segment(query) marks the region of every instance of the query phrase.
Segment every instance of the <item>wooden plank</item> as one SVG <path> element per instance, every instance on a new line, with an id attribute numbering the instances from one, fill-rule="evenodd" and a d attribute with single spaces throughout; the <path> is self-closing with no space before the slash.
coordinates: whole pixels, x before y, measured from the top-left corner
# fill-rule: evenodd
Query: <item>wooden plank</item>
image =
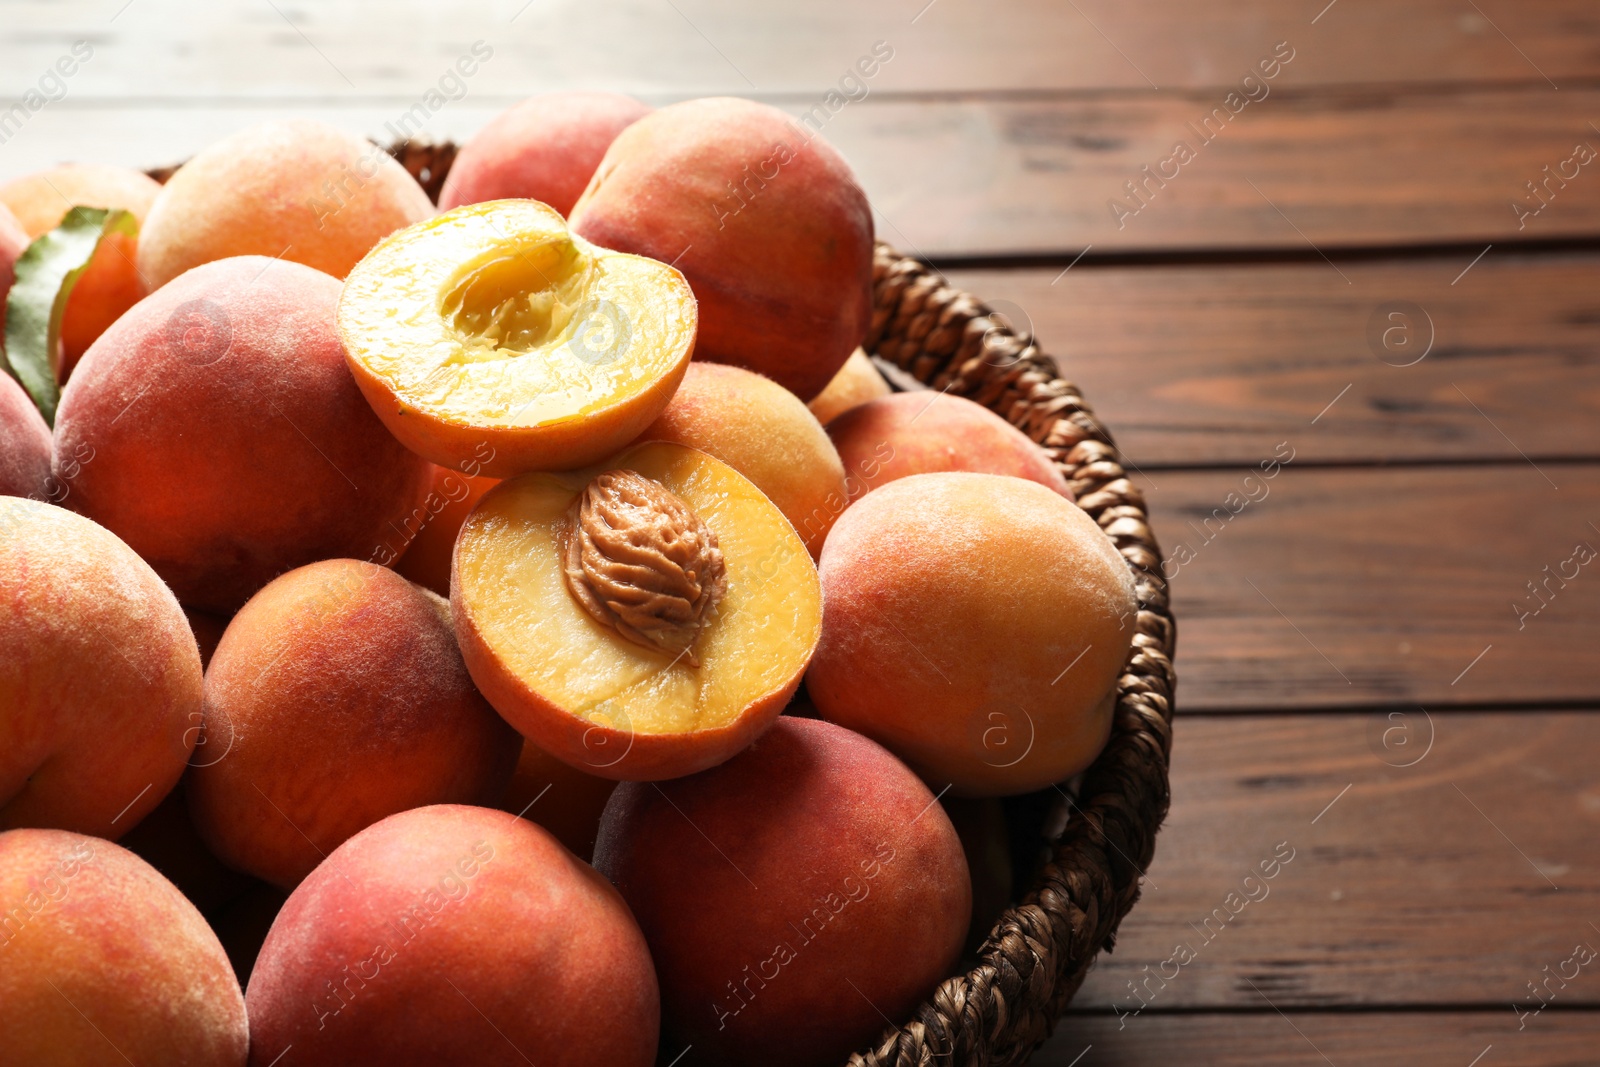
<path id="1" fill-rule="evenodd" d="M 1508 1012 L 1464 1012 L 1355 1014 L 1290 1012 L 1288 1019 L 1269 1010 L 1263 1014 L 1208 1014 L 1148 1017 L 1119 1030 L 1117 1019 L 1075 1017 L 1063 1022 L 1057 1033 L 1030 1061 L 1032 1067 L 1172 1067 L 1177 1064 L 1203 1064 L 1207 1067 L 1347 1067 L 1416 1067 L 1421 1064 L 1449 1067 L 1592 1067 L 1600 1040 L 1600 1012 L 1550 1014 L 1522 1033 L 1507 1025 Z"/>
<path id="2" fill-rule="evenodd" d="M 1444 0 L 1414 2 L 1225 0 L 1195 6 L 1178 0 L 964 3 L 954 0 L 814 1 L 802 7 L 726 0 L 618 0 L 604 5 L 523 0 L 478 4 L 375 0 L 334 4 L 265 4 L 248 0 L 133 0 L 52 0 L 50 4 L 7 3 L 0 63 L 6 95 L 18 92 L 74 38 L 88 37 L 97 55 L 78 83 L 85 93 L 116 97 L 131 87 L 155 95 L 410 96 L 477 39 L 496 48 L 495 61 L 483 76 L 483 91 L 519 94 L 558 88 L 602 86 L 647 93 L 825 92 L 877 39 L 892 43 L 896 58 L 873 84 L 884 91 L 1213 87 L 1235 83 L 1283 39 L 1300 53 L 1282 76 L 1285 84 L 1466 81 L 1557 83 L 1600 76 L 1600 17 L 1586 0 L 1485 0 L 1475 7 Z"/>
<path id="3" fill-rule="evenodd" d="M 1540 1007 L 1528 985 L 1562 972 L 1540 996 L 1554 1006 L 1526 1020 L 1526 1030 L 1544 1030 L 1575 1005 L 1600 1005 L 1600 959 L 1567 963 L 1579 944 L 1600 950 L 1600 795 L 1592 760 L 1600 740 L 1600 717 L 1590 712 L 1413 714 L 1405 718 L 1363 714 L 1182 718 L 1175 727 L 1172 807 L 1140 900 L 1121 927 L 1115 952 L 1100 956 L 1072 1010 L 1108 1014 L 1134 1032 L 1163 1011 L 1216 1008 L 1292 1011 L 1309 1007 L 1476 1006 L 1495 1013 L 1501 1032 L 1518 1030 L 1516 1011 Z"/>
<path id="4" fill-rule="evenodd" d="M 1600 156 L 1584 167 L 1570 161 L 1579 142 L 1600 153 L 1600 133 L 1588 123 L 1600 110 L 1600 90 L 1577 87 L 1558 93 L 1531 88 L 1403 93 L 1392 89 L 1326 90 L 1310 95 L 1275 94 L 1230 119 L 1208 145 L 1192 129 L 1224 101 L 1222 94 L 1127 93 L 1033 100 L 870 98 L 828 117 L 821 131 L 849 157 L 876 208 L 879 234 L 908 252 L 928 257 L 1042 254 L 1070 257 L 1089 246 L 1093 256 L 1195 249 L 1282 248 L 1312 257 L 1344 247 L 1600 236 Z M 164 101 L 133 108 L 69 96 L 29 117 L 4 144 L 0 162 L 5 177 L 70 157 L 145 166 L 180 160 L 233 129 L 264 118 L 310 113 L 388 143 L 398 131 L 461 139 L 483 124 L 503 103 L 474 95 L 415 111 L 416 98 L 356 103 Z M 1117 214 L 1141 203 L 1125 191 L 1144 166 L 1159 167 L 1180 140 L 1197 152 L 1163 187 L 1150 183 L 1137 215 Z M 1519 217 L 1512 201 L 1543 204 L 1524 184 L 1543 177 L 1545 165 L 1577 175 L 1563 188 L 1553 177 L 1540 215 Z M 1353 284 L 1329 266 L 1330 287 Z M 802 99 L 782 105 L 801 116 L 810 104 Z"/>
<path id="5" fill-rule="evenodd" d="M 1090 267 L 950 271 L 950 282 L 984 299 L 1053 352 L 1114 431 L 1124 452 L 1144 470 L 1184 464 L 1256 463 L 1286 438 L 1294 442 L 1300 463 L 1450 461 L 1561 457 L 1600 458 L 1600 257 L 1593 254 L 1518 255 L 1494 249 L 1473 265 L 1471 254 L 1341 264 L 1350 286 L 1323 262 L 1195 266 Z"/>
<path id="6" fill-rule="evenodd" d="M 1181 634 L 1178 645 L 1179 707 L 1186 711 L 1367 706 L 1422 707 L 1600 700 L 1595 651 L 1600 645 L 1600 527 L 1600 465 L 1535 466 L 1519 461 L 1490 467 L 1319 469 L 1288 464 L 1268 480 L 1261 471 L 1170 471 L 1142 480 L 1172 585 Z M 1293 456 L 1313 427 L 1290 439 L 1278 458 Z"/>

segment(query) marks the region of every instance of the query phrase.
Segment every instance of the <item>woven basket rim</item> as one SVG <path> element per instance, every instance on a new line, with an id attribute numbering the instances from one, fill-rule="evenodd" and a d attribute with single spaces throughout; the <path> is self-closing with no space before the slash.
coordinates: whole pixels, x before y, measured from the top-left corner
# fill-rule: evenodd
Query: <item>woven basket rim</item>
<path id="1" fill-rule="evenodd" d="M 918 1067 L 935 1062 L 1007 1067 L 1023 1063 L 1050 1034 L 1101 950 L 1112 950 L 1117 927 L 1139 898 L 1139 880 L 1153 858 L 1155 836 L 1168 810 L 1176 632 L 1158 545 L 1150 528 L 1145 500 L 1124 472 L 1114 440 L 1082 395 L 1032 337 L 1019 336 L 983 302 L 949 285 L 934 269 L 879 242 L 875 251 L 873 321 L 863 348 L 931 388 L 971 399 L 1000 414 L 1030 437 L 1065 475 L 1082 507 L 1110 537 L 1134 574 L 1138 604 L 1133 645 L 1120 678 L 1110 741 L 1080 780 L 1075 798 L 1057 786 L 1045 827 L 1064 826 L 1056 838 L 1040 838 L 1051 854 L 1025 893 L 997 917 L 970 971 L 945 979 L 902 1026 L 886 1029 L 878 1043 L 849 1057 L 849 1067 Z M 458 148 L 453 142 L 397 141 L 387 148 L 436 202 Z M 146 172 L 163 183 L 176 168 L 165 167 Z"/>

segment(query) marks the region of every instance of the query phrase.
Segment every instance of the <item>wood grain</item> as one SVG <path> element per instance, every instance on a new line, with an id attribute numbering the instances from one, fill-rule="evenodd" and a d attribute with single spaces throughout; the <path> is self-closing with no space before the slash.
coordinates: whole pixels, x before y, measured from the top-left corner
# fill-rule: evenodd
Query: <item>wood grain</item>
<path id="1" fill-rule="evenodd" d="M 0 88 L 13 96 L 76 38 L 92 40 L 97 55 L 78 83 L 87 95 L 118 96 L 134 85 L 141 94 L 212 97 L 239 94 L 310 97 L 409 96 L 477 39 L 496 48 L 496 60 L 483 75 L 483 91 L 512 96 L 575 86 L 682 95 L 759 92 L 821 94 L 877 39 L 893 43 L 897 56 L 874 85 L 886 91 L 925 91 L 1197 88 L 1235 83 L 1279 40 L 1290 40 L 1301 54 L 1283 76 L 1286 84 L 1465 81 L 1555 83 L 1600 76 L 1600 56 L 1592 47 L 1600 17 L 1586 0 L 1484 0 L 1476 8 L 1447 0 L 1302 2 L 1222 0 L 1200 5 L 1170 0 L 1017 0 L 989 5 L 943 0 L 892 0 L 878 4 L 819 0 L 803 5 L 715 0 L 614 0 L 605 4 L 526 0 L 473 4 L 358 2 L 304 5 L 225 0 L 196 4 L 170 0 L 53 0 L 49 3 L 6 3 L 7 34 L 0 41 Z"/>
<path id="2" fill-rule="evenodd" d="M 1206 1067 L 1350 1067 L 1418 1067 L 1501 1067 L 1512 1064 L 1552 1067 L 1592 1067 L 1600 1037 L 1600 1015 L 1589 1013 L 1547 1013 L 1536 1026 L 1519 1033 L 1506 1025 L 1509 1012 L 1369 1013 L 1360 1014 L 1289 1012 L 1287 1018 L 1269 1010 L 1262 1014 L 1207 1014 L 1146 1017 L 1119 1030 L 1117 1019 L 1076 1017 L 1066 1020 L 1032 1060 L 1033 1067 L 1174 1067 L 1181 1064 L 1202 1064 Z"/>
<path id="3" fill-rule="evenodd" d="M 1580 542 L 1600 550 L 1600 465 L 1535 467 L 1520 460 L 1507 466 L 1331 469 L 1285 467 L 1270 481 L 1247 471 L 1169 471 L 1141 480 L 1173 584 L 1173 603 L 1182 631 L 1178 645 L 1179 705 L 1185 711 L 1381 706 L 1402 707 L 1600 701 L 1595 651 L 1600 645 L 1600 560 L 1568 563 Z"/>
<path id="4" fill-rule="evenodd" d="M 1324 263 L 1140 267 L 950 271 L 950 282 L 984 299 L 1054 354 L 1115 433 L 1120 447 L 1141 468 L 1232 463 L 1254 465 L 1284 439 L 1293 440 L 1301 463 L 1509 460 L 1600 455 L 1600 255 L 1519 255 L 1494 248 L 1473 266 L 1471 254 L 1399 260 L 1366 260 L 1341 264 L 1350 286 Z"/>
<path id="5" fill-rule="evenodd" d="M 1579 142 L 1600 151 L 1600 133 L 1588 124 L 1600 111 L 1600 90 L 1576 87 L 1559 93 L 1531 88 L 1411 92 L 1382 88 L 1277 92 L 1232 118 L 1208 146 L 1190 128 L 1224 103 L 1222 94 L 1122 93 L 1035 100 L 869 98 L 832 114 L 820 129 L 849 158 L 874 205 L 879 236 L 922 258 L 1032 254 L 1070 258 L 1089 246 L 1091 256 L 1218 249 L 1286 249 L 1315 260 L 1342 247 L 1600 237 L 1600 157 L 1585 166 L 1566 163 Z M 461 140 L 502 107 L 470 86 L 467 97 L 415 112 L 416 99 L 330 103 L 188 100 L 128 109 L 70 95 L 29 117 L 4 144 L 0 164 L 6 177 L 71 157 L 147 167 L 180 160 L 236 128 L 268 118 L 310 114 L 387 143 L 400 132 Z M 1150 183 L 1138 215 L 1118 216 L 1109 205 L 1138 206 L 1124 186 L 1170 157 L 1179 139 L 1197 152 L 1162 188 Z M 1546 165 L 1577 172 L 1564 189 L 1551 180 L 1548 205 L 1536 216 L 1519 218 L 1512 201 L 1541 204 L 1524 183 L 1543 178 Z M 1351 287 L 1335 268 L 1325 265 L 1331 285 Z M 812 102 L 800 99 L 782 105 L 799 116 Z"/>
<path id="6" fill-rule="evenodd" d="M 1129 1032 L 1174 1009 L 1473 1005 L 1498 1013 L 1500 1031 L 1518 1028 L 1511 1003 L 1538 1008 L 1526 985 L 1563 968 L 1571 980 L 1544 995 L 1554 1005 L 1526 1025 L 1543 1030 L 1567 1007 L 1600 1004 L 1600 960 L 1561 968 L 1579 942 L 1600 949 L 1600 789 L 1592 766 L 1600 737 L 1600 718 L 1591 713 L 1420 714 L 1406 716 L 1352 714 L 1183 718 L 1175 728 L 1172 807 L 1139 903 L 1122 925 L 1115 952 L 1102 955 L 1071 1009 L 1125 1016 Z M 1270 879 L 1260 878 L 1260 862 L 1293 852 Z M 1189 962 L 1168 963 L 1180 945 L 1193 950 Z M 1143 1012 L 1128 982 L 1145 983 Z"/>

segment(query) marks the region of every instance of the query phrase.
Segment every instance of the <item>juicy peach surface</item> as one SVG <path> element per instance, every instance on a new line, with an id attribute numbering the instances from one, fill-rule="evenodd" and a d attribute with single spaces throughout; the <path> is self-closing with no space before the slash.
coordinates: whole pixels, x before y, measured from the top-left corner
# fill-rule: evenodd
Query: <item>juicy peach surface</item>
<path id="1" fill-rule="evenodd" d="M 201 150 L 173 174 L 149 211 L 140 237 L 137 263 L 145 282 L 154 290 L 200 264 L 232 257 L 259 255 L 306 265 L 342 279 L 369 250 L 390 233 L 433 215 L 433 206 L 417 182 L 379 146 L 314 119 L 267 121 L 244 129 Z"/>
<path id="2" fill-rule="evenodd" d="M 548 206 L 526 200 L 502 200 L 460 207 L 386 239 L 350 274 L 339 303 L 339 328 L 351 369 L 372 406 L 396 437 L 436 464 L 500 479 L 531 470 L 575 469 L 597 461 L 631 441 L 664 408 L 681 380 L 694 348 L 697 326 L 696 300 L 683 276 L 664 263 L 599 248 L 569 234 L 565 221 Z"/>
<path id="3" fill-rule="evenodd" d="M 127 210 L 141 226 L 162 186 L 146 175 L 128 168 L 99 164 L 66 164 L 0 185 L 0 202 L 10 208 L 33 239 L 58 226 L 72 206 Z M 112 233 L 104 238 L 71 292 L 61 325 L 61 353 L 56 372 L 58 381 L 65 381 L 91 343 L 149 291 L 137 268 L 138 237 Z"/>
<path id="4" fill-rule="evenodd" d="M 246 998 L 251 1022 L 251 1065 L 267 1067 L 292 1046 L 289 1063 L 311 1067 L 372 1063 L 406 1067 L 479 1067 L 486 1064 L 589 1065 L 648 1067 L 656 1056 L 659 1009 L 657 981 L 644 939 L 620 896 L 597 872 L 571 855 L 544 829 L 500 811 L 445 805 L 408 810 L 370 827 L 341 846 L 291 894 L 271 928 L 251 974 Z"/>
<path id="5" fill-rule="evenodd" d="M 842 413 L 829 424 L 828 431 L 851 478 L 852 496 L 912 474 L 960 471 L 1010 475 L 1040 483 L 1071 500 L 1071 491 L 1063 475 L 1031 439 L 993 412 L 970 400 L 929 390 L 893 394 L 874 399 Z"/>
<path id="6" fill-rule="evenodd" d="M 243 1067 L 249 1043 L 244 1001 L 221 944 L 194 906 L 149 864 L 109 841 L 58 830 L 19 829 L 0 833 L 0 1022 L 0 1062 L 10 1065 L 169 1064 L 190 1067 Z"/>
<path id="7" fill-rule="evenodd" d="M 678 781 L 619 784 L 603 817 L 595 864 L 622 891 L 645 933 L 661 981 L 664 1048 L 691 1046 L 696 1064 L 798 1067 L 840 1062 L 891 1024 L 900 1024 L 953 968 L 967 930 L 972 901 L 959 837 L 928 788 L 879 745 L 833 724 L 784 716 L 748 750 L 718 767 Z"/>
<path id="8" fill-rule="evenodd" d="M 69 505 L 115 531 L 152 565 L 187 605 L 229 613 L 278 573 L 315 560 L 346 556 L 387 561 L 392 526 L 421 501 L 427 483 L 428 465 L 394 440 L 368 406 L 347 369 L 335 324 L 338 281 L 305 266 L 255 256 L 205 264 L 144 299 L 95 343 L 63 390 L 56 426 L 56 462 L 90 448 L 93 456 L 72 478 Z"/>
<path id="9" fill-rule="evenodd" d="M 382 567 L 353 560 L 327 560 L 294 570 L 266 585 L 231 621 L 205 676 L 206 759 L 194 768 L 188 783 L 189 806 L 200 834 L 223 861 L 288 890 L 297 883 L 349 836 L 395 812 L 434 803 L 493 803 L 505 791 L 521 741 L 476 692 L 457 649 L 446 601 Z"/>
<path id="10" fill-rule="evenodd" d="M 677 656 L 631 643 L 587 614 L 566 587 L 561 546 L 570 505 L 598 470 L 563 475 L 532 474 L 504 482 L 484 496 L 457 540 L 451 602 L 465 661 L 488 701 L 530 741 L 585 773 L 616 779 L 657 779 L 690 773 L 723 761 L 744 747 L 777 717 L 798 684 L 819 632 L 821 604 L 815 569 L 796 532 L 758 488 L 726 464 L 694 449 L 658 441 L 629 449 L 599 469 L 628 469 L 658 481 L 695 510 L 718 540 L 727 571 L 726 591 L 690 649 Z"/>
<path id="11" fill-rule="evenodd" d="M 824 539 L 847 502 L 845 472 L 835 448 L 817 418 L 788 390 L 759 374 L 732 366 L 698 362 L 691 364 L 682 384 L 661 416 L 641 434 L 641 440 L 664 440 L 699 449 L 725 462 L 754 483 L 772 501 L 795 528 L 814 558 L 820 553 Z"/>
<path id="12" fill-rule="evenodd" d="M 536 96 L 504 110 L 472 136 L 458 151 L 440 196 L 441 211 L 466 204 L 508 198 L 532 199 L 548 204 L 564 216 L 570 213 L 611 143 L 622 130 L 652 110 L 648 105 L 620 93 L 571 91 Z"/>
<path id="13" fill-rule="evenodd" d="M 49 497 L 52 456 L 52 440 L 50 430 L 30 397 L 18 382 L 8 374 L 0 372 L 0 495 L 45 499 Z"/>
<path id="14" fill-rule="evenodd" d="M 199 733 L 202 677 L 197 646 L 177 601 L 151 568 L 112 533 L 84 518 L 50 504 L 0 496 L 0 829 L 43 825 L 114 838 L 135 825 L 163 799 L 180 777 Z"/>
<path id="15" fill-rule="evenodd" d="M 677 103 L 645 116 L 618 135 L 571 215 L 572 231 L 597 244 L 674 264 L 688 278 L 702 309 L 696 358 L 746 367 L 768 376 L 808 401 L 822 391 L 862 340 L 870 323 L 873 225 L 869 204 L 842 157 L 825 141 L 772 106 L 739 99 L 713 98 Z"/>
<path id="16" fill-rule="evenodd" d="M 877 739 L 917 770 L 936 790 L 951 785 L 956 795 L 1010 795 L 1039 789 L 1078 773 L 1091 763 L 1109 736 L 1112 705 L 1107 699 L 1129 655 L 1137 608 L 1131 571 L 1110 540 L 1081 508 L 1039 484 L 1009 476 L 957 472 L 911 475 L 869 493 L 850 507 L 829 536 L 820 565 L 825 607 L 822 637 L 807 678 L 807 690 L 823 716 Z"/>
<path id="17" fill-rule="evenodd" d="M 817 419 L 826 426 L 841 413 L 866 402 L 890 394 L 891 388 L 863 350 L 858 348 L 850 356 L 824 390 L 809 402 L 808 406 Z"/>

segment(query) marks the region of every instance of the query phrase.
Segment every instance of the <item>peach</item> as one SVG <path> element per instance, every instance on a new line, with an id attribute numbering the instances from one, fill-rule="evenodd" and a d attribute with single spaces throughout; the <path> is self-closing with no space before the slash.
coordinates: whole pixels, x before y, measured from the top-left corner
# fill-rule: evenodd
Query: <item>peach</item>
<path id="1" fill-rule="evenodd" d="M 302 264 L 341 279 L 386 235 L 433 215 L 433 206 L 417 182 L 380 147 L 314 119 L 293 119 L 260 123 L 237 132 L 203 149 L 173 174 L 150 209 L 139 240 L 137 264 L 152 291 L 200 264 L 233 257 L 260 255 Z"/>
<path id="2" fill-rule="evenodd" d="M 3 348 L 3 330 L 5 318 L 5 299 L 14 280 L 15 261 L 20 258 L 30 242 L 29 236 L 15 216 L 4 204 L 0 202 L 0 348 Z"/>
<path id="3" fill-rule="evenodd" d="M 72 506 L 124 538 L 190 606 L 229 613 L 275 575 L 314 560 L 345 556 L 390 560 L 382 541 L 425 493 L 429 468 L 395 441 L 367 405 L 346 367 L 335 324 L 338 281 L 300 264 L 246 257 L 205 264 L 142 300 L 93 345 L 63 391 L 56 424 L 56 464 L 86 448 L 93 453 L 72 478 Z"/>
<path id="4" fill-rule="evenodd" d="M 152 569 L 111 532 L 60 507 L 23 498 L 0 497 L 0 829 L 42 825 L 115 838 L 152 811 L 178 780 L 193 749 L 201 720 L 202 678 L 197 646 L 177 602 Z"/>
<path id="5" fill-rule="evenodd" d="M 274 580 L 253 597 L 230 622 L 205 677 L 206 744 L 224 746 L 193 768 L 188 784 L 189 807 L 200 835 L 225 863 L 291 890 L 321 859 L 353 834 L 395 812 L 433 803 L 491 803 L 502 795 L 515 764 L 520 740 L 474 689 L 455 643 L 447 601 L 384 568 L 352 560 L 327 560 L 296 569 Z"/>
<path id="6" fill-rule="evenodd" d="M 371 826 L 342 845 L 290 895 L 272 926 L 251 973 L 246 997 L 251 1025 L 251 1064 L 266 1067 L 292 1046 L 292 1063 L 306 1067 L 377 1063 L 399 1067 L 480 1064 L 650 1066 L 655 1060 L 659 1021 L 659 990 L 645 941 L 617 891 L 540 827 L 498 811 L 445 804 L 406 811 Z"/>
<path id="7" fill-rule="evenodd" d="M 184 1064 L 193 1067 L 244 1067 L 249 1043 L 244 1000 L 220 943 L 191 903 L 146 862 L 111 842 L 59 830 L 19 829 L 0 834 L 0 996 L 0 1063 L 19 1065 L 92 1064 Z"/>
<path id="8" fill-rule="evenodd" d="M 887 395 L 856 406 L 834 419 L 827 428 L 853 481 L 851 487 L 853 497 L 910 474 L 958 471 L 1010 475 L 1040 483 L 1071 500 L 1069 483 L 1042 450 L 1022 432 L 991 411 L 967 399 L 929 390 Z"/>
<path id="9" fill-rule="evenodd" d="M 950 785 L 956 795 L 989 796 L 1031 792 L 1074 775 L 1091 764 L 1109 737 L 1114 687 L 1131 647 L 1137 606 L 1132 572 L 1110 540 L 1078 506 L 1037 483 L 1003 475 L 950 472 L 912 475 L 887 484 L 854 502 L 831 532 L 820 562 L 825 608 L 822 638 L 807 677 L 807 691 L 824 717 L 877 739 L 918 771 L 936 790 Z"/>
<path id="10" fill-rule="evenodd" d="M 574 854 L 585 861 L 592 859 L 601 815 L 616 784 L 614 780 L 584 773 L 549 755 L 531 742 L 525 742 L 510 784 L 498 807 L 537 823 L 549 831 Z"/>
<path id="11" fill-rule="evenodd" d="M 339 328 L 351 369 L 373 408 L 400 441 L 438 465 L 500 479 L 531 470 L 570 470 L 593 463 L 629 442 L 664 409 L 681 380 L 696 341 L 696 300 L 683 276 L 663 263 L 596 247 L 570 234 L 564 220 L 552 208 L 527 200 L 499 200 L 456 209 L 387 238 L 351 272 L 339 304 Z"/>
<path id="12" fill-rule="evenodd" d="M 54 229 L 74 206 L 128 211 L 142 227 L 161 186 L 144 174 L 128 168 L 99 164 L 67 164 L 11 181 L 0 188 L 0 202 L 11 209 L 32 239 Z M 71 292 L 62 321 L 60 362 L 56 369 L 57 381 L 64 382 L 89 345 L 117 319 L 148 293 L 137 269 L 137 237 L 114 233 L 104 238 Z"/>
<path id="13" fill-rule="evenodd" d="M 742 366 L 766 375 L 807 401 L 820 393 L 863 339 L 871 322 L 873 237 L 872 213 L 846 162 L 831 146 L 772 106 L 735 98 L 710 98 L 674 104 L 645 116 L 617 136 L 570 216 L 573 231 L 598 245 L 673 263 L 688 278 L 702 309 L 697 358 Z"/>
<path id="14" fill-rule="evenodd" d="M 8 374 L 0 370 L 0 495 L 47 499 L 51 494 L 52 447 L 50 430 L 33 401 L 18 382 Z M 5 295 L 0 292 L 0 303 Z"/>
<path id="15" fill-rule="evenodd" d="M 652 442 L 631 448 L 596 469 L 568 474 L 530 474 L 504 482 L 484 496 L 457 538 L 451 587 L 457 633 L 468 669 L 490 703 L 534 745 L 586 773 L 612 779 L 660 779 L 689 774 L 721 762 L 741 750 L 775 720 L 799 684 L 818 634 L 822 607 L 815 567 L 788 521 L 752 482 L 710 455 L 672 443 Z"/>
<path id="16" fill-rule="evenodd" d="M 820 552 L 827 533 L 847 503 L 845 472 L 838 454 L 818 420 L 792 393 L 767 378 L 738 367 L 698 362 L 691 364 L 682 384 L 662 415 L 640 436 L 644 440 L 666 440 L 704 451 L 733 467 L 756 485 L 795 527 L 814 559 Z"/>
<path id="17" fill-rule="evenodd" d="M 932 794 L 914 774 L 879 745 L 830 723 L 785 716 L 746 751 L 713 770 L 667 783 L 621 783 L 604 811 L 595 865 L 617 886 L 644 930 L 661 984 L 663 1045 L 669 1050 L 692 1044 L 696 1064 L 782 1066 L 839 1063 L 890 1024 L 900 1024 L 953 968 L 967 930 L 972 903 L 959 837 Z"/>
<path id="18" fill-rule="evenodd" d="M 866 402 L 891 393 L 891 387 L 863 350 L 858 348 L 851 355 L 823 391 L 810 401 L 808 406 L 817 419 L 826 426 L 841 413 Z"/>
<path id="19" fill-rule="evenodd" d="M 432 482 L 414 529 L 408 520 L 405 531 L 412 537 L 395 567 L 401 575 L 445 597 L 449 596 L 450 569 L 455 540 L 468 515 L 477 502 L 499 480 L 481 476 L 472 476 L 443 467 L 432 466 Z"/>
<path id="20" fill-rule="evenodd" d="M 564 216 L 568 215 L 618 133 L 653 109 L 637 100 L 620 93 L 571 91 L 550 93 L 525 100 L 500 113 L 462 145 L 452 165 L 440 197 L 440 210 L 449 210 L 461 205 L 499 199 L 531 199 L 546 203 Z"/>

